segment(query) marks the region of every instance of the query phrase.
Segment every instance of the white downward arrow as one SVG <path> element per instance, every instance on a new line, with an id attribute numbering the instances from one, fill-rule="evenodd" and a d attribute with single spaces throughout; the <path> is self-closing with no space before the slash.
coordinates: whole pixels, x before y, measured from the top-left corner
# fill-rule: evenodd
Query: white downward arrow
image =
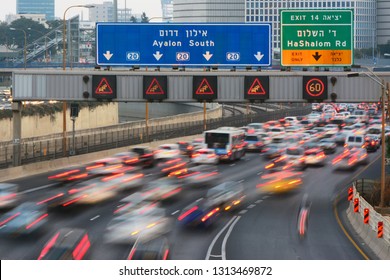
<path id="1" fill-rule="evenodd" d="M 158 62 L 163 55 L 162 53 L 161 55 L 159 51 L 158 51 L 154 54 L 153 55 Z"/>
<path id="2" fill-rule="evenodd" d="M 212 53 L 211 55 L 209 51 L 207 51 L 206 54 L 203 54 L 204 58 L 208 61 L 210 60 L 213 55 Z"/>
<path id="3" fill-rule="evenodd" d="M 108 50 L 107 49 L 106 53 L 103 54 L 106 59 L 109 60 L 110 60 L 110 58 L 114 55 Z"/>
<path id="4" fill-rule="evenodd" d="M 254 54 L 254 55 L 259 62 L 261 59 L 262 59 L 264 55 L 262 54 L 260 53 L 262 52 L 257 52 L 257 54 Z"/>

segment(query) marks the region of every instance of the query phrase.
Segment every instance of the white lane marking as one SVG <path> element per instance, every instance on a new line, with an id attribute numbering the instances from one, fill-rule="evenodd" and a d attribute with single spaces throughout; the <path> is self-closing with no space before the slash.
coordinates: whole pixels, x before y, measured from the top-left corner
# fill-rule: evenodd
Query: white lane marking
<path id="1" fill-rule="evenodd" d="M 259 175 L 260 175 L 264 172 L 261 171 L 256 174 Z"/>
<path id="2" fill-rule="evenodd" d="M 249 209 L 250 209 L 256 206 L 255 204 L 252 204 L 247 207 Z"/>
<path id="3" fill-rule="evenodd" d="M 237 164 L 230 164 L 231 167 L 235 166 Z"/>
<path id="4" fill-rule="evenodd" d="M 222 255 L 210 255 L 210 257 L 217 257 L 215 258 L 219 257 L 222 257 Z"/>
<path id="5" fill-rule="evenodd" d="M 98 215 L 90 219 L 90 221 L 93 221 L 100 217 L 100 215 Z"/>
<path id="6" fill-rule="evenodd" d="M 245 161 L 250 161 L 250 159 L 248 158 L 246 158 Z"/>
<path id="7" fill-rule="evenodd" d="M 204 199 L 202 198 L 200 198 L 195 201 L 198 202 Z"/>
<path id="8" fill-rule="evenodd" d="M 266 199 L 270 197 L 270 196 L 267 195 L 262 198 L 265 199 Z"/>
<path id="9" fill-rule="evenodd" d="M 237 182 L 241 183 L 245 181 L 245 180 L 246 179 L 243 179 Z"/>
<path id="10" fill-rule="evenodd" d="M 249 211 L 245 209 L 243 210 L 242 210 L 238 213 L 241 215 L 242 215 L 248 212 Z"/>
<path id="11" fill-rule="evenodd" d="M 54 183 L 52 184 L 50 184 L 35 188 L 31 189 L 21 192 L 21 194 L 25 194 L 29 193 L 43 189 L 49 188 L 50 187 L 56 184 Z"/>
<path id="12" fill-rule="evenodd" d="M 143 177 L 148 177 L 154 175 L 152 174 L 148 174 Z"/>
<path id="13" fill-rule="evenodd" d="M 233 216 L 229 221 L 218 233 L 214 238 L 211 243 L 208 249 L 205 260 L 209 260 L 211 255 L 211 252 L 216 242 L 219 238 L 220 236 L 225 230 L 237 217 L 238 216 Z"/>
<path id="14" fill-rule="evenodd" d="M 226 260 L 226 244 L 229 237 L 235 225 L 239 220 L 241 217 L 242 216 L 238 216 L 235 220 L 230 226 L 228 231 L 225 236 L 222 243 L 222 250 L 221 248 L 222 254 L 222 260 Z"/>
<path id="15" fill-rule="evenodd" d="M 177 210 L 173 212 L 170 214 L 173 215 L 177 214 L 180 210 Z"/>
<path id="16" fill-rule="evenodd" d="M 264 200 L 259 199 L 261 200 L 258 200 L 254 203 L 257 204 L 258 204 L 262 202 Z"/>

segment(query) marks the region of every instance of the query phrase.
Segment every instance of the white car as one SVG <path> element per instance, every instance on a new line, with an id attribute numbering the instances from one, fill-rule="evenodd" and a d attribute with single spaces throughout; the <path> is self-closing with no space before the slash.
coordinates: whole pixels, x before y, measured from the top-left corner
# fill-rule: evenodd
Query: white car
<path id="1" fill-rule="evenodd" d="M 196 164 L 218 164 L 219 162 L 219 157 L 216 153 L 214 149 L 202 148 L 204 149 L 200 149 L 193 153 L 192 158 L 191 156 L 191 161 Z"/>
<path id="2" fill-rule="evenodd" d="M 156 150 L 154 155 L 156 160 L 160 159 L 173 158 L 179 157 L 181 153 L 180 152 L 179 145 L 177 144 L 164 144 L 159 146 L 158 146 L 157 150 Z"/>

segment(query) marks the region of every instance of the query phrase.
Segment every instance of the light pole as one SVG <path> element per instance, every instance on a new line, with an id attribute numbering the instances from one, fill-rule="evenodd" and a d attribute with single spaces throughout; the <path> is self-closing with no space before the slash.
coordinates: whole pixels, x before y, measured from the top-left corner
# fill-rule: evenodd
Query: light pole
<path id="1" fill-rule="evenodd" d="M 17 31 L 22 31 L 24 35 L 24 69 L 26 69 L 26 61 L 27 49 L 26 51 L 27 43 L 27 35 L 25 30 L 21 29 L 13 28 L 11 26 L 10 30 Z"/>
<path id="2" fill-rule="evenodd" d="M 63 69 L 65 72 L 66 68 L 66 19 L 66 12 L 72 8 L 93 8 L 96 6 L 92 5 L 72 5 L 67 8 L 64 12 L 63 17 Z M 65 157 L 67 154 L 67 150 L 66 131 L 67 131 L 66 126 L 66 120 L 67 102 L 63 100 L 63 153 Z"/>
<path id="3" fill-rule="evenodd" d="M 360 66 L 368 71 L 368 73 L 362 71 L 362 73 L 381 86 L 381 113 L 382 117 L 381 126 L 381 146 L 382 150 L 381 157 L 381 171 L 380 190 L 381 188 L 380 195 L 380 201 L 379 208 L 384 208 L 385 204 L 385 179 L 386 175 L 385 166 L 386 151 L 385 138 L 385 98 L 389 93 L 389 83 L 387 83 L 387 90 L 384 80 L 379 77 L 371 70 L 368 67 Z M 357 77 L 361 73 L 352 73 L 347 75 L 347 77 Z"/>

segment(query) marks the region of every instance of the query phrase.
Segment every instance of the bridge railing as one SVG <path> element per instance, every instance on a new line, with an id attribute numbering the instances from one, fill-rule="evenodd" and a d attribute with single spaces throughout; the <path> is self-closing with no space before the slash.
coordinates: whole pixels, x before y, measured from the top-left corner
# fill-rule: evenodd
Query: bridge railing
<path id="1" fill-rule="evenodd" d="M 177 137 L 194 135 L 202 133 L 204 128 L 204 120 L 194 121 L 171 123 L 148 127 L 148 133 L 145 125 L 132 128 L 125 124 L 118 126 L 115 130 L 109 129 L 105 130 L 99 129 L 98 133 L 79 134 L 74 137 L 74 148 L 73 145 L 73 138 L 69 132 L 67 139 L 67 157 L 73 152 L 77 155 L 133 145 L 168 139 Z M 0 144 L 0 168 L 7 168 L 13 166 L 14 163 L 13 158 L 16 145 L 21 156 L 21 165 L 64 157 L 62 140 L 61 136 L 56 138 L 42 139 L 34 141 L 22 139 L 20 143 L 4 142 Z M 260 112 L 255 114 L 241 115 L 205 120 L 207 129 L 214 129 L 223 126 L 234 126 L 238 127 L 243 126 L 251 122 L 264 122 L 282 118 L 286 116 L 303 115 L 308 114 L 311 110 L 311 106 L 296 108 L 286 109 L 270 112 Z"/>

